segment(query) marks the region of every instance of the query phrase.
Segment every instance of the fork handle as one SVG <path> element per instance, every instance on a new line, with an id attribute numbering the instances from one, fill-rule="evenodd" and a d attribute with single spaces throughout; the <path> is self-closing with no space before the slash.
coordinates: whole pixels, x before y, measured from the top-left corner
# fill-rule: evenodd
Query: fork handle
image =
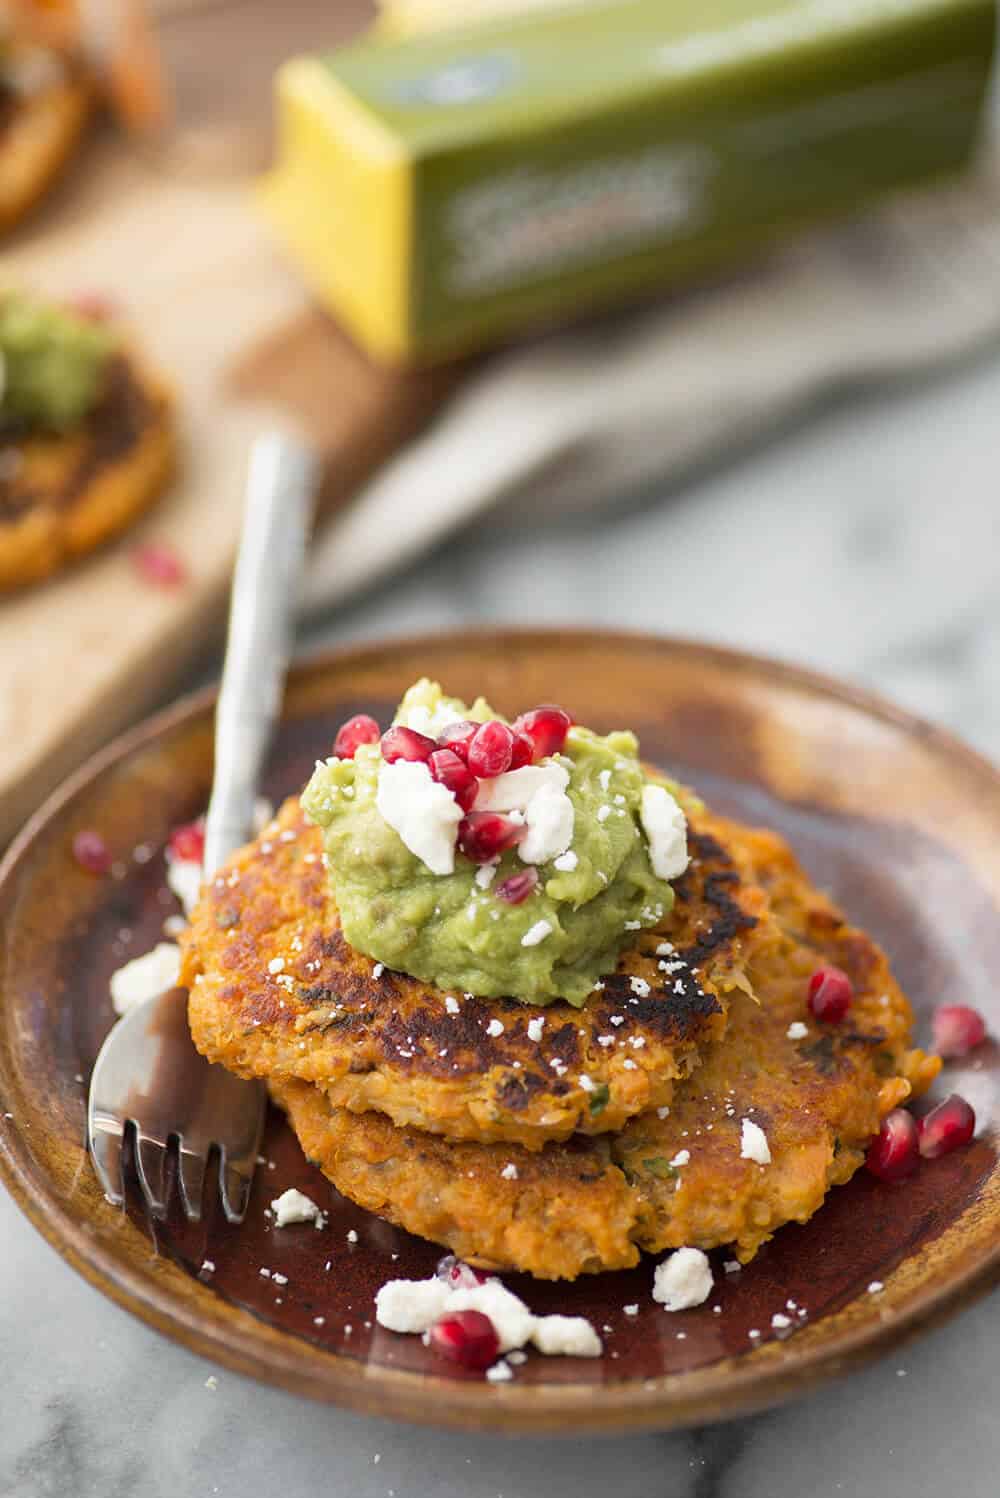
<path id="1" fill-rule="evenodd" d="M 205 875 L 213 874 L 232 851 L 252 837 L 254 804 L 280 705 L 292 640 L 294 597 L 298 589 L 319 474 L 319 459 L 303 442 L 277 430 L 256 440 L 250 455 L 243 527 L 231 595 L 226 655 L 216 713 L 214 779 L 206 823 Z"/>

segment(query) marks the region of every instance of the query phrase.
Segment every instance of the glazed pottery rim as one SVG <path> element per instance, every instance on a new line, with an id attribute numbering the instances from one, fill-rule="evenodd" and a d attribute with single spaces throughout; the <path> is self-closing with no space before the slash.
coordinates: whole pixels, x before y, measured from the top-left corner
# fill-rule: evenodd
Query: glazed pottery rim
<path id="1" fill-rule="evenodd" d="M 240 1308 L 221 1305 L 208 1286 L 193 1307 L 174 1294 L 170 1277 L 184 1272 L 172 1264 L 163 1281 L 128 1264 L 61 1204 L 45 1171 L 35 1164 L 20 1132 L 0 1131 L 0 1178 L 33 1225 L 71 1267 L 110 1298 L 160 1332 L 232 1370 L 306 1396 L 372 1414 L 443 1426 L 540 1433 L 584 1425 L 592 1434 L 675 1427 L 724 1419 L 773 1405 L 882 1354 L 949 1315 L 1000 1281 L 1000 1238 L 950 1266 L 947 1276 L 918 1290 L 889 1318 L 846 1327 L 786 1360 L 774 1343 L 691 1372 L 610 1381 L 600 1386 L 547 1383 L 532 1385 L 525 1398 L 517 1387 L 449 1380 L 379 1365 L 372 1369 L 275 1330 Z M 739 672 L 780 681 L 892 725 L 1000 786 L 1000 769 L 948 730 L 888 701 L 872 690 L 788 661 L 691 638 L 636 632 L 554 626 L 528 629 L 497 627 L 463 631 L 463 642 L 524 647 L 534 640 L 578 650 L 599 644 L 713 660 Z M 212 707 L 218 688 L 211 684 L 192 691 L 117 736 L 69 776 L 31 816 L 0 861 L 0 899 L 6 898 L 40 835 L 84 790 L 129 756 Z M 311 650 L 295 657 L 292 676 L 333 672 L 349 661 L 370 662 L 402 650 L 434 652 L 451 639 L 451 632 L 437 631 Z"/>

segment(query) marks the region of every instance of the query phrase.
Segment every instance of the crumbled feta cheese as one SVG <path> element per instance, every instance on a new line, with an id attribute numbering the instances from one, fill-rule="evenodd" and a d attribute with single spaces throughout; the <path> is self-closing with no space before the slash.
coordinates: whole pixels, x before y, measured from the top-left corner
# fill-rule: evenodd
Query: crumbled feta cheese
<path id="1" fill-rule="evenodd" d="M 398 715 L 397 722 L 431 738 L 436 740 L 446 727 L 462 720 L 459 713 L 442 701 L 432 709 L 423 703 L 414 703 Z"/>
<path id="2" fill-rule="evenodd" d="M 517 847 L 519 859 L 528 864 L 540 864 L 553 860 L 567 851 L 573 838 L 575 823 L 573 804 L 565 790 L 546 783 L 532 796 L 525 810 L 525 822 L 528 830 Z M 524 771 L 511 772 L 518 775 Z"/>
<path id="3" fill-rule="evenodd" d="M 740 1272 L 742 1265 L 736 1260 L 726 1260 L 723 1265 L 724 1273 L 731 1274 Z"/>
<path id="4" fill-rule="evenodd" d="M 589 1321 L 582 1317 L 565 1316 L 556 1314 L 537 1318 L 531 1339 L 540 1352 L 547 1355 L 559 1355 L 583 1357 L 596 1357 L 601 1355 L 603 1348 L 599 1336 Z"/>
<path id="5" fill-rule="evenodd" d="M 792 1326 L 792 1321 L 789 1316 L 781 1312 L 777 1312 L 772 1315 L 771 1322 L 772 1328 L 776 1330 L 784 1330 Z"/>
<path id="6" fill-rule="evenodd" d="M 453 1294 L 446 1283 L 435 1276 L 425 1280 L 391 1280 L 382 1286 L 376 1296 L 376 1322 L 389 1330 L 406 1333 L 419 1333 L 429 1329 L 444 1312 Z"/>
<path id="7" fill-rule="evenodd" d="M 527 1034 L 529 1039 L 533 1042 L 537 1043 L 541 1041 L 545 1022 L 544 1017 L 534 1017 L 527 1023 Z"/>
<path id="8" fill-rule="evenodd" d="M 453 1015 L 459 1013 L 461 1007 L 457 999 L 451 995 L 445 996 L 445 1007 L 447 1012 Z"/>
<path id="9" fill-rule="evenodd" d="M 268 964 L 268 972 L 273 975 L 280 973 L 284 970 L 285 964 L 285 959 L 279 956 L 270 960 Z"/>
<path id="10" fill-rule="evenodd" d="M 203 878 L 202 863 L 192 860 L 168 858 L 166 874 L 167 885 L 180 902 L 186 914 L 190 914 L 198 902 Z"/>
<path id="11" fill-rule="evenodd" d="M 380 979 L 384 971 L 384 965 L 381 961 L 374 965 L 372 972 L 372 977 L 376 982 Z"/>
<path id="12" fill-rule="evenodd" d="M 485 1374 L 486 1380 L 492 1383 L 510 1381 L 513 1377 L 513 1371 L 509 1364 L 501 1358 L 499 1361 L 487 1369 Z"/>
<path id="13" fill-rule="evenodd" d="M 492 883 L 497 872 L 498 860 L 479 865 L 474 876 L 474 880 L 479 889 L 484 890 L 488 889 Z"/>
<path id="14" fill-rule="evenodd" d="M 741 1121 L 741 1158 L 748 1159 L 765 1166 L 771 1162 L 771 1155 L 767 1138 L 763 1130 L 752 1120 L 745 1118 Z"/>
<path id="15" fill-rule="evenodd" d="M 553 860 L 554 867 L 560 872 L 572 872 L 578 867 L 578 855 L 571 848 Z"/>
<path id="16" fill-rule="evenodd" d="M 800 1021 L 795 1021 L 789 1025 L 787 1032 L 787 1037 L 794 1040 L 805 1038 L 809 1034 L 807 1025 Z"/>
<path id="17" fill-rule="evenodd" d="M 689 1163 L 691 1158 L 689 1149 L 681 1149 L 669 1162 L 672 1167 L 683 1167 Z"/>
<path id="18" fill-rule="evenodd" d="M 447 875 L 453 872 L 458 823 L 463 814 L 453 795 L 444 785 L 434 781 L 426 764 L 402 760 L 380 765 L 375 806 L 387 824 L 395 830 L 407 848 L 434 874 Z"/>
<path id="19" fill-rule="evenodd" d="M 279 1286 L 284 1286 L 288 1284 L 288 1277 L 276 1271 L 273 1271 L 271 1277 L 273 1283 Z"/>
<path id="20" fill-rule="evenodd" d="M 357 1231 L 353 1229 L 349 1229 L 346 1235 L 346 1241 L 350 1244 L 354 1245 L 358 1243 L 359 1239 Z"/>
<path id="21" fill-rule="evenodd" d="M 883 1282 L 876 1280 L 869 1283 L 867 1289 L 869 1294 L 879 1294 L 884 1288 Z"/>
<path id="22" fill-rule="evenodd" d="M 123 1016 L 136 1006 L 177 986 L 180 969 L 180 949 L 175 943 L 158 943 L 151 951 L 128 962 L 111 975 L 110 990 L 113 1007 L 118 1014 Z"/>
<path id="23" fill-rule="evenodd" d="M 688 866 L 687 825 L 683 810 L 663 786 L 646 783 L 643 788 L 640 811 L 640 819 L 648 841 L 651 865 L 657 877 L 666 880 L 678 878 Z"/>
<path id="24" fill-rule="evenodd" d="M 475 802 L 475 809 L 503 812 L 526 811 L 533 798 L 545 787 L 564 793 L 569 783 L 569 774 L 560 764 L 549 761 L 541 764 L 525 766 L 481 781 Z"/>
<path id="25" fill-rule="evenodd" d="M 596 813 L 596 820 L 602 824 L 611 814 L 611 807 L 606 804 L 602 804 L 598 809 Z"/>
<path id="26" fill-rule="evenodd" d="M 541 919 L 532 925 L 521 938 L 521 946 L 530 947 L 537 945 L 552 933 L 553 927 L 549 920 Z"/>
<path id="27" fill-rule="evenodd" d="M 590 1093 L 595 1092 L 595 1084 L 589 1076 L 582 1074 L 579 1078 L 579 1085 L 585 1092 Z"/>
<path id="28" fill-rule="evenodd" d="M 663 1304 L 667 1311 L 678 1311 L 702 1304 L 711 1292 L 713 1285 L 711 1268 L 706 1254 L 699 1249 L 684 1247 L 677 1250 L 655 1267 L 652 1295 L 654 1300 Z"/>
<path id="29" fill-rule="evenodd" d="M 656 955 L 663 957 L 667 956 L 673 953 L 675 949 L 673 944 L 668 941 L 662 941 L 656 948 Z"/>
<path id="30" fill-rule="evenodd" d="M 448 1310 L 479 1310 L 491 1319 L 499 1339 L 501 1353 L 523 1345 L 531 1338 L 536 1319 L 522 1300 L 503 1285 L 500 1280 L 494 1278 L 472 1288 L 449 1290 Z"/>
<path id="31" fill-rule="evenodd" d="M 518 1179 L 518 1170 L 516 1165 L 512 1162 L 508 1162 L 503 1168 L 501 1172 L 501 1177 L 508 1180 L 514 1180 Z"/>
<path id="32" fill-rule="evenodd" d="M 291 1224 L 315 1222 L 324 1216 L 316 1203 L 302 1192 L 291 1187 L 271 1202 L 271 1209 L 274 1214 L 275 1226 L 281 1228 Z"/>
<path id="33" fill-rule="evenodd" d="M 633 1317 L 637 1317 L 639 1312 L 639 1308 L 638 1304 L 628 1304 L 623 1306 L 623 1311 L 626 1316 Z"/>
<path id="34" fill-rule="evenodd" d="M 648 982 L 640 977 L 632 976 L 629 980 L 630 987 L 633 993 L 640 997 L 648 997 L 650 993 L 650 986 Z"/>
<path id="35" fill-rule="evenodd" d="M 504 1024 L 498 1018 L 492 1018 L 489 1022 L 486 1028 L 486 1033 L 491 1037 L 496 1038 L 503 1034 L 505 1030 Z"/>
<path id="36" fill-rule="evenodd" d="M 670 1109 L 669 1105 L 664 1105 L 656 1108 L 657 1117 L 662 1120 L 669 1116 L 671 1110 Z"/>

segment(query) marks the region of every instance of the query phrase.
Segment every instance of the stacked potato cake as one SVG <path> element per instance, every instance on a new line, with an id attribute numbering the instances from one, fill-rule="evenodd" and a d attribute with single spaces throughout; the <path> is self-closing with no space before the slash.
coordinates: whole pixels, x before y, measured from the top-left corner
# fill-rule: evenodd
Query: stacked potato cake
<path id="1" fill-rule="evenodd" d="M 637 932 L 611 973 L 580 1009 L 559 1001 L 543 1006 L 443 992 L 353 951 L 344 939 L 324 868 L 322 836 L 292 798 L 258 840 L 239 852 L 207 887 L 185 939 L 182 981 L 190 988 L 190 1023 L 199 1051 L 244 1076 L 265 1078 L 308 1155 L 345 1197 L 479 1265 L 559 1278 L 634 1265 L 642 1250 L 729 1245 L 744 1263 L 784 1222 L 808 1220 L 831 1187 L 851 1178 L 883 1117 L 903 1099 L 926 1088 L 940 1063 L 908 1046 L 912 1012 L 880 949 L 813 888 L 781 838 L 697 811 L 689 812 L 690 867 L 675 883 L 675 906 L 658 927 Z M 853 982 L 854 1003 L 844 1024 L 822 1026 L 807 1009 L 807 982 L 823 964 L 836 964 Z"/>

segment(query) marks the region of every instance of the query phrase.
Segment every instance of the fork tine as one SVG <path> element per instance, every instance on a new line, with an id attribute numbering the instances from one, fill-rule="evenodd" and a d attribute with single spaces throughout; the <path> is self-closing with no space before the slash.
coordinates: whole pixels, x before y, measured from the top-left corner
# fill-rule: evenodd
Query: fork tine
<path id="1" fill-rule="evenodd" d="M 122 1206 L 124 1202 L 122 1163 L 123 1139 L 121 1131 L 114 1133 L 103 1127 L 92 1129 L 89 1141 L 91 1157 L 102 1188 L 107 1199 L 115 1206 Z"/>
<path id="2" fill-rule="evenodd" d="M 179 1152 L 178 1172 L 182 1205 L 188 1219 L 192 1221 L 200 1221 L 207 1163 L 205 1156 L 187 1150 L 182 1146 Z"/>
<path id="3" fill-rule="evenodd" d="M 223 1208 L 228 1222 L 238 1224 L 243 1221 L 248 1207 L 252 1183 L 252 1178 L 236 1167 L 228 1164 L 223 1156 L 220 1166 L 220 1182 Z"/>
<path id="4" fill-rule="evenodd" d="M 163 1218 L 166 1214 L 166 1170 L 167 1152 L 163 1143 L 141 1134 L 137 1136 L 136 1161 L 140 1184 L 148 1206 L 154 1216 Z"/>

